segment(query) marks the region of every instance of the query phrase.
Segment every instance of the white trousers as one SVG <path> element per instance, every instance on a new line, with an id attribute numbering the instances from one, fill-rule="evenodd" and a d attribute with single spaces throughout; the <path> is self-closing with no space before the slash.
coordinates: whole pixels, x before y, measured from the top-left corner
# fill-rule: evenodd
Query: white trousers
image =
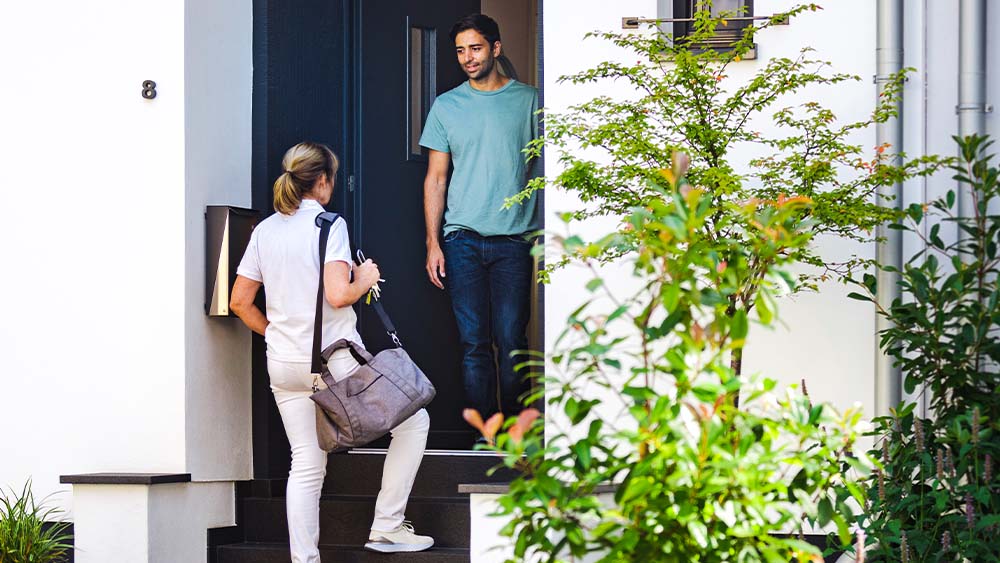
<path id="1" fill-rule="evenodd" d="M 326 472 L 327 454 L 318 446 L 315 405 L 311 399 L 313 380 L 310 370 L 310 363 L 282 362 L 268 359 L 268 364 L 271 386 L 291 448 L 292 458 L 286 493 L 287 515 L 292 563 L 319 563 L 319 501 Z M 422 409 L 391 431 L 391 440 L 385 460 L 380 491 L 377 498 L 372 530 L 389 532 L 396 529 L 402 524 L 409 495 L 425 449 L 429 426 L 429 415 Z M 340 358 L 331 358 L 330 371 L 338 381 L 353 374 L 360 366 L 348 355 Z"/>

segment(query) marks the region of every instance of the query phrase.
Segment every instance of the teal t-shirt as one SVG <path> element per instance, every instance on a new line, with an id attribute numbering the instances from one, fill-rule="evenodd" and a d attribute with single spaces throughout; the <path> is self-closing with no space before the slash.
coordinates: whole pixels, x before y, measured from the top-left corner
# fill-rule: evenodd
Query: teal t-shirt
<path id="1" fill-rule="evenodd" d="M 472 230 L 484 236 L 523 234 L 540 228 L 537 213 L 537 199 L 534 195 L 520 204 L 503 210 L 504 199 L 523 190 L 537 163 L 527 164 L 522 150 L 537 134 L 538 93 L 535 88 L 512 79 L 496 91 L 479 91 L 471 87 L 468 81 L 436 98 L 428 115 L 420 140 L 420 146 L 450 154 L 455 168 L 448 188 L 444 225 L 444 234 L 460 229 Z"/>

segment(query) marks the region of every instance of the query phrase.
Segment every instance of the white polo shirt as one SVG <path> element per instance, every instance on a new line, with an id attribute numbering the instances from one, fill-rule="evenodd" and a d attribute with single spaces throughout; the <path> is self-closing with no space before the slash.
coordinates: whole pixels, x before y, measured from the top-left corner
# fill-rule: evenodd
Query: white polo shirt
<path id="1" fill-rule="evenodd" d="M 274 214 L 263 221 L 253 230 L 249 244 L 237 271 L 238 275 L 263 283 L 266 293 L 266 316 L 270 323 L 265 332 L 267 357 L 272 360 L 291 362 L 310 362 L 319 271 L 319 228 L 315 223 L 315 217 L 324 210 L 317 201 L 305 199 L 293 215 Z M 323 349 L 338 339 L 345 338 L 361 343 L 355 312 L 352 307 L 335 308 L 323 299 L 323 331 L 321 345 Z M 341 217 L 331 227 L 325 262 L 341 261 L 353 265 L 346 223 Z"/>

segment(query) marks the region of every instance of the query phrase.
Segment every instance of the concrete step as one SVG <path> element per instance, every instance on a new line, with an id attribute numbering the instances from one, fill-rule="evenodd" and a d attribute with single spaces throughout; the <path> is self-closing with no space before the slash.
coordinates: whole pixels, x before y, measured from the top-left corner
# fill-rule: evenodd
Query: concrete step
<path id="1" fill-rule="evenodd" d="M 444 498 L 411 497 L 406 509 L 406 518 L 412 522 L 417 534 L 434 536 L 436 546 L 455 548 L 468 548 L 470 535 L 470 512 L 467 496 Z M 374 514 L 375 496 L 324 495 L 320 503 L 320 545 L 362 545 L 367 539 Z M 288 542 L 285 498 L 249 498 L 244 501 L 244 519 L 245 539 L 249 542 Z"/>
<path id="2" fill-rule="evenodd" d="M 322 560 L 335 563 L 470 563 L 470 557 L 468 549 L 444 548 L 436 547 L 426 551 L 410 553 L 386 554 L 365 550 L 360 546 L 320 546 Z M 288 543 L 248 543 L 221 546 L 217 548 L 218 563 L 290 563 Z"/>
<path id="3" fill-rule="evenodd" d="M 474 454 L 456 455 L 425 455 L 415 480 L 411 497 L 450 497 L 457 496 L 458 485 L 472 483 L 509 482 L 517 475 L 505 467 L 489 476 L 490 470 L 501 464 L 502 460 L 496 455 L 478 452 Z M 327 466 L 327 475 L 322 492 L 327 495 L 376 495 L 381 487 L 382 468 L 385 460 L 385 452 L 378 451 L 371 453 L 355 453 L 330 455 Z"/>

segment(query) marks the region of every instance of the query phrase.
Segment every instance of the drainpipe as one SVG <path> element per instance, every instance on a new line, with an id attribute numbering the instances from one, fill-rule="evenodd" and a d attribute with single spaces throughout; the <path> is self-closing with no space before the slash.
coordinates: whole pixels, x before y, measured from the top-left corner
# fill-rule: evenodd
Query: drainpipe
<path id="1" fill-rule="evenodd" d="M 964 137 L 985 132 L 986 94 L 985 80 L 986 66 L 986 0 L 960 0 L 959 9 L 959 43 L 958 106 L 959 136 Z M 972 192 L 968 185 L 960 184 L 958 192 L 958 216 L 963 217 L 973 217 L 975 213 Z M 959 237 L 965 238 L 965 233 L 959 229 Z"/>
<path id="2" fill-rule="evenodd" d="M 875 81 L 879 97 L 891 76 L 903 68 L 903 0 L 877 0 L 877 61 Z M 901 371 L 892 365 L 892 359 L 880 350 L 878 334 L 892 325 L 881 315 L 876 314 L 875 359 L 875 416 L 889 415 L 889 409 L 894 407 L 902 400 Z M 878 227 L 876 233 L 881 242 L 877 243 L 876 257 L 878 264 L 895 267 L 898 272 L 902 265 L 902 235 L 900 231 L 887 228 L 883 225 Z M 902 162 L 898 155 L 902 149 L 902 100 L 898 100 L 896 108 L 897 116 L 876 125 L 876 141 L 878 145 L 889 144 L 888 152 L 895 155 L 889 164 L 898 166 Z M 877 298 L 879 303 L 886 306 L 900 295 L 898 274 L 880 269 L 877 273 Z M 879 205 L 902 207 L 902 183 L 879 187 L 876 200 Z"/>

